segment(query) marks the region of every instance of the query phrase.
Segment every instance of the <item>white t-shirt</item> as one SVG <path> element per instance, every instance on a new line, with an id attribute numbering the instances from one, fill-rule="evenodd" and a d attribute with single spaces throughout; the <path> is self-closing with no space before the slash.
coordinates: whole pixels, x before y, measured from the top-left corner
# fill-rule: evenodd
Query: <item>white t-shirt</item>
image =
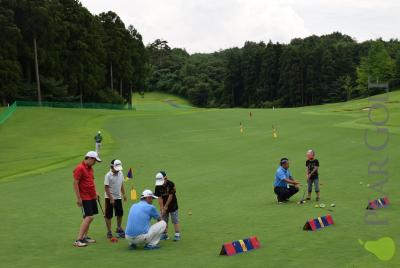
<path id="1" fill-rule="evenodd" d="M 114 199 L 122 199 L 122 196 L 121 189 L 124 179 L 123 174 L 120 170 L 119 172 L 115 174 L 110 170 L 105 176 L 104 185 L 108 185 L 111 194 Z M 108 198 L 107 193 L 105 193 L 105 198 Z"/>

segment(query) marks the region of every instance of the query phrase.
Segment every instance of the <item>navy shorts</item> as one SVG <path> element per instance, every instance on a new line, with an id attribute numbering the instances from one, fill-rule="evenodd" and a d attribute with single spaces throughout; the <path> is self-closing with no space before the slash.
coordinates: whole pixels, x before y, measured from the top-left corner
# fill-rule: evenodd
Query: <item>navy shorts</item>
<path id="1" fill-rule="evenodd" d="M 120 199 L 114 199 L 114 205 L 111 205 L 110 200 L 111 199 L 106 198 L 105 201 L 105 216 L 108 220 L 109 219 L 113 218 L 113 210 L 115 210 L 115 216 L 120 217 L 118 216 L 123 216 L 123 211 L 122 200 Z"/>

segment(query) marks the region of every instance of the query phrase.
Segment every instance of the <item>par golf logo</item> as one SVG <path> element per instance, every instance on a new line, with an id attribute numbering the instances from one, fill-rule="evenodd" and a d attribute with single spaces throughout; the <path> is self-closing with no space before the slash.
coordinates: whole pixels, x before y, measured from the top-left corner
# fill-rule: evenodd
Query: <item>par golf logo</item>
<path id="1" fill-rule="evenodd" d="M 383 237 L 379 239 L 374 241 L 368 241 L 364 243 L 363 241 L 359 239 L 359 243 L 364 246 L 365 250 L 366 250 L 374 254 L 379 260 L 384 261 L 388 261 L 392 259 L 395 253 L 396 249 L 395 243 L 393 239 L 389 237 Z"/>

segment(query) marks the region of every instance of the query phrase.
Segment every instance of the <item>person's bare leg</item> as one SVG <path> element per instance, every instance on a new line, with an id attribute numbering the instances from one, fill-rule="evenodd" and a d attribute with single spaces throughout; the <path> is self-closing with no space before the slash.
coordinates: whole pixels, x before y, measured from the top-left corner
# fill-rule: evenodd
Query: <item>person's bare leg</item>
<path id="1" fill-rule="evenodd" d="M 82 240 L 88 232 L 90 224 L 93 220 L 93 218 L 92 216 L 88 216 L 84 218 L 81 224 L 77 239 L 78 240 Z"/>
<path id="2" fill-rule="evenodd" d="M 175 233 L 180 233 L 180 224 L 178 223 L 179 224 L 174 224 Z"/>
<path id="3" fill-rule="evenodd" d="M 117 227 L 120 229 L 122 229 L 122 221 L 123 217 L 122 216 L 118 216 L 117 219 Z"/>
<path id="4" fill-rule="evenodd" d="M 108 232 L 111 232 L 111 226 L 112 222 L 110 221 L 113 219 L 109 219 L 105 217 L 105 220 Z"/>

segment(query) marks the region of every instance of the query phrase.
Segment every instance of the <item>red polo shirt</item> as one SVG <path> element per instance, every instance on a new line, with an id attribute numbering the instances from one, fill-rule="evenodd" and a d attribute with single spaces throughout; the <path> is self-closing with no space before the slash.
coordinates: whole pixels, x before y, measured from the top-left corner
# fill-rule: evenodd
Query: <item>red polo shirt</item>
<path id="1" fill-rule="evenodd" d="M 78 165 L 77 166 L 74 171 L 73 174 L 74 179 L 78 181 L 79 190 L 81 199 L 84 200 L 92 200 L 97 198 L 94 180 L 94 172 L 92 168 L 87 166 L 84 162 L 83 162 Z"/>

